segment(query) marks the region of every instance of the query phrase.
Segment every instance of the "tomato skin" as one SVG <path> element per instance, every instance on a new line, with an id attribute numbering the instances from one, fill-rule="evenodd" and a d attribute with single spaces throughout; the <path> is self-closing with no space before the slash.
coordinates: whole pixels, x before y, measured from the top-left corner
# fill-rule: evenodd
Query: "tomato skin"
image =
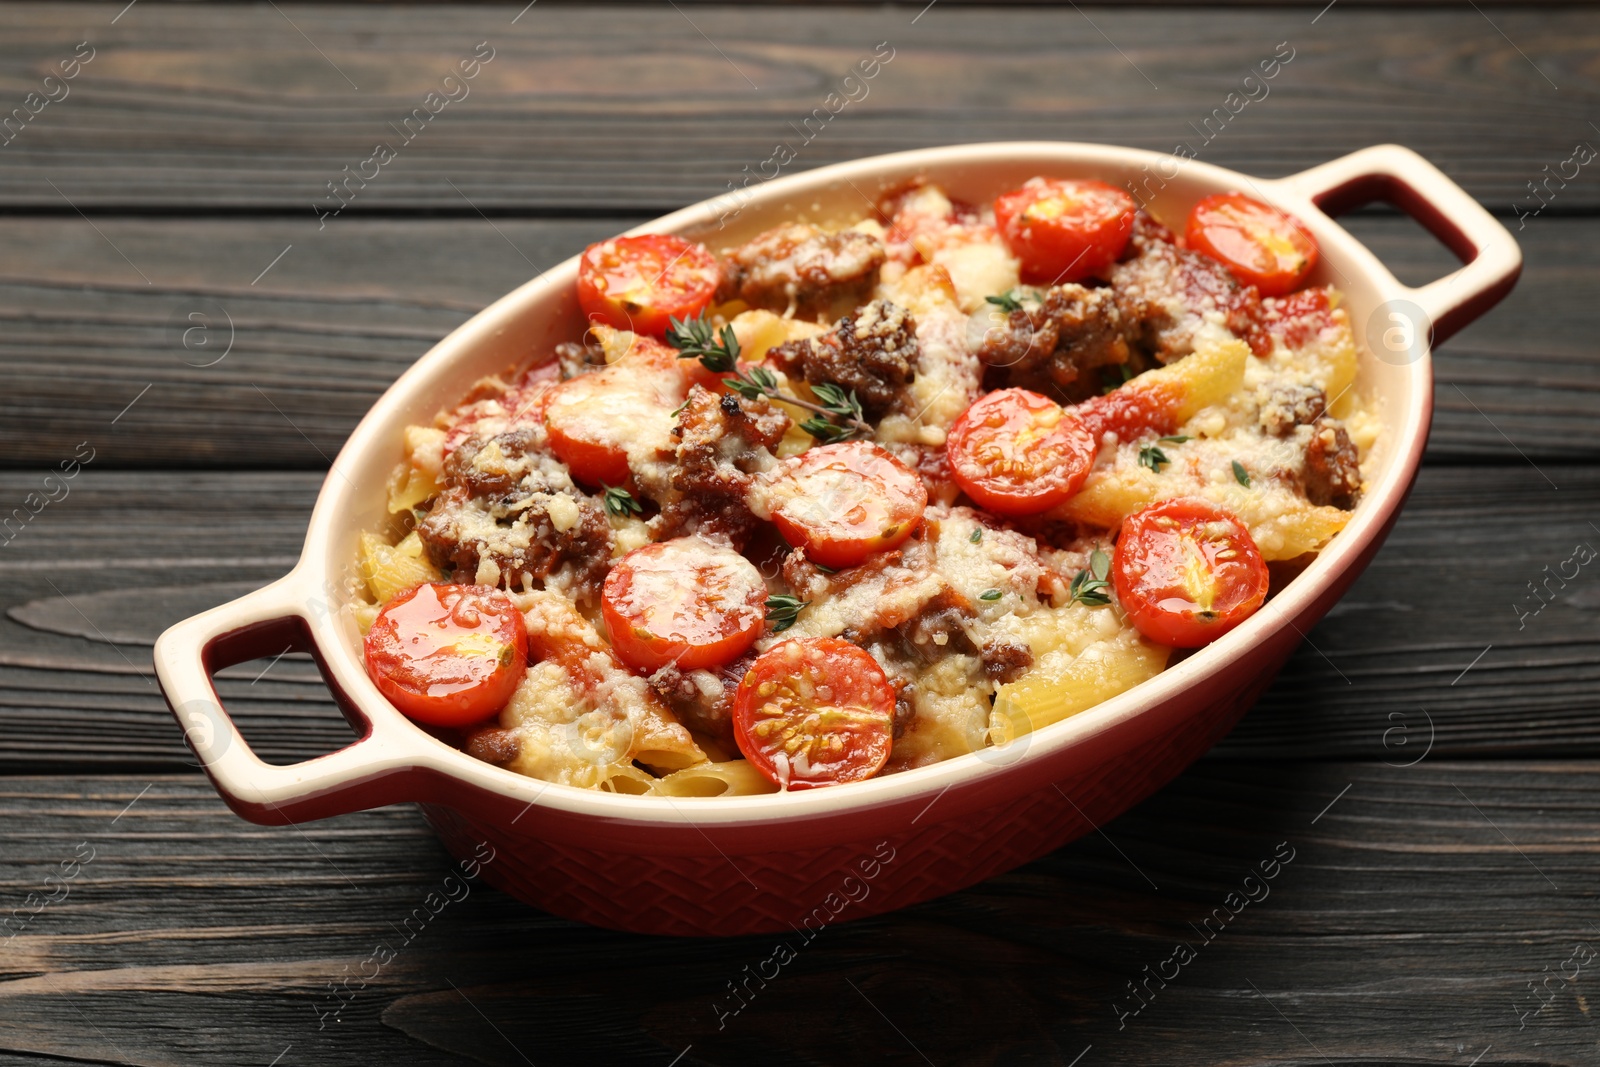
<path id="1" fill-rule="evenodd" d="M 1137 378 L 1111 392 L 1085 401 L 1070 409 L 1097 443 L 1108 432 L 1115 432 L 1121 442 L 1133 441 L 1148 431 L 1163 435 L 1174 433 L 1179 425 L 1178 412 L 1185 396 L 1174 383 L 1153 383 L 1141 378 Z"/>
<path id="2" fill-rule="evenodd" d="M 810 560 L 833 569 L 853 566 L 873 555 L 904 543 L 921 521 L 927 502 L 927 489 L 920 477 L 880 445 L 861 440 L 816 446 L 781 463 L 768 477 L 765 486 L 773 521 L 789 544 L 803 546 Z"/>
<path id="3" fill-rule="evenodd" d="M 767 590 L 759 571 L 746 558 L 730 548 L 715 546 L 693 536 L 646 545 L 627 554 L 613 566 L 603 586 L 602 611 L 614 651 L 630 668 L 650 672 L 672 663 L 685 670 L 722 666 L 740 657 L 763 632 Z"/>
<path id="4" fill-rule="evenodd" d="M 1223 263 L 1243 284 L 1255 286 L 1262 296 L 1281 296 L 1302 287 L 1319 259 L 1318 246 L 1307 228 L 1296 218 L 1258 200 L 1240 193 L 1213 194 L 1200 200 L 1191 211 L 1185 231 L 1185 244 Z"/>
<path id="5" fill-rule="evenodd" d="M 1102 181 L 1035 178 L 996 199 L 994 206 L 997 229 L 1009 249 L 1021 261 L 1022 281 L 1039 284 L 1056 284 L 1080 280 L 1107 268 L 1120 257 L 1131 235 L 1136 215 L 1134 200 L 1124 191 Z"/>
<path id="6" fill-rule="evenodd" d="M 1206 645 L 1250 617 L 1265 602 L 1269 581 L 1268 570 L 1248 529 L 1234 516 L 1202 500 L 1176 499 L 1156 503 L 1125 519 L 1118 537 L 1111 576 L 1118 599 L 1134 626 L 1150 640 L 1173 647 L 1192 648 Z"/>
<path id="7" fill-rule="evenodd" d="M 1020 516 L 1040 513 L 1068 500 L 1080 490 L 1093 465 L 1099 440 L 1084 427 L 1079 419 L 1049 398 L 1026 389 L 1014 388 L 991 391 L 972 404 L 957 420 L 949 434 L 946 448 L 954 481 L 980 506 L 1001 515 Z"/>
<path id="8" fill-rule="evenodd" d="M 896 692 L 885 673 L 869 653 L 843 640 L 828 637 L 788 640 L 774 646 L 756 659 L 736 690 L 732 714 L 736 744 L 752 766 L 782 789 L 801 790 L 872 778 L 885 765 L 891 750 Z"/>
<path id="9" fill-rule="evenodd" d="M 673 349 L 650 337 L 636 337 L 626 356 L 607 366 L 569 379 L 544 392 L 540 416 L 547 427 L 551 450 L 568 466 L 574 479 L 591 487 L 624 484 L 630 477 L 627 446 L 641 420 L 668 416 L 687 395 L 688 373 Z"/>
<path id="10" fill-rule="evenodd" d="M 476 723 L 498 712 L 509 700 L 524 676 L 528 658 L 528 641 L 524 619 L 506 594 L 489 586 L 427 582 L 395 597 L 381 610 L 363 642 L 367 673 L 387 699 L 411 719 L 437 726 L 461 726 Z"/>
<path id="11" fill-rule="evenodd" d="M 1263 324 L 1271 335 L 1281 338 L 1289 348 L 1300 348 L 1334 325 L 1333 306 L 1328 288 L 1312 287 L 1299 290 L 1287 296 L 1263 300 Z"/>
<path id="12" fill-rule="evenodd" d="M 705 246 L 672 235 L 650 235 L 619 237 L 588 246 L 579 261 L 578 300 L 590 321 L 659 338 L 663 337 L 670 325 L 670 317 L 694 318 L 711 302 L 721 281 L 721 271 L 715 258 Z"/>

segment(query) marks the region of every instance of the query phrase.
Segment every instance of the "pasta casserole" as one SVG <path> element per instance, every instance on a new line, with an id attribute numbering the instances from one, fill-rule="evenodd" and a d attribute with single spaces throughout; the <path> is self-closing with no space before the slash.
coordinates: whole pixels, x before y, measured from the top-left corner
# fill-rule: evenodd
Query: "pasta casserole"
<path id="1" fill-rule="evenodd" d="M 368 675 L 401 712 L 480 759 L 551 783 L 653 796 L 721 796 L 840 786 L 1004 744 L 1122 693 L 1247 619 L 1339 532 L 1362 494 L 1363 468 L 1381 425 L 1355 385 L 1358 351 L 1337 290 L 1309 283 L 1319 250 L 1299 221 L 1238 192 L 1205 197 L 1171 230 L 1115 187 L 1096 181 L 1038 177 L 984 205 L 960 202 L 930 182 L 899 187 L 848 226 L 793 220 L 726 249 L 663 234 L 611 238 L 582 253 L 576 290 L 590 330 L 475 384 L 430 424 L 403 427 L 404 457 L 388 484 L 392 526 L 361 536 L 361 624 Z"/>

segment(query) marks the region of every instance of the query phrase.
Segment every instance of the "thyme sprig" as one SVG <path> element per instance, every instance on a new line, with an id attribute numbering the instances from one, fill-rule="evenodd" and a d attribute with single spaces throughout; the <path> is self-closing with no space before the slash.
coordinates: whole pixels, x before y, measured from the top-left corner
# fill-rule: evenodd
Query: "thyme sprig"
<path id="1" fill-rule="evenodd" d="M 818 414 L 800 424 L 801 428 L 820 441 L 829 442 L 844 440 L 858 433 L 871 433 L 872 427 L 866 420 L 859 397 L 853 390 L 847 390 L 831 383 L 819 383 L 812 388 L 827 416 Z"/>
<path id="2" fill-rule="evenodd" d="M 801 428 L 819 440 L 828 443 L 845 440 L 860 434 L 872 435 L 873 427 L 866 419 L 859 398 L 853 390 L 847 390 L 831 383 L 820 383 L 812 388 L 819 402 L 811 402 L 782 393 L 776 376 L 768 368 L 757 365 L 742 370 L 738 365 L 740 345 L 730 325 L 723 326 L 719 337 L 702 312 L 693 319 L 681 320 L 673 316 L 664 339 L 679 350 L 679 358 L 696 358 L 711 373 L 733 375 L 721 379 L 722 383 L 738 395 L 751 400 L 761 397 L 790 404 L 816 414 L 801 424 Z"/>
<path id="3" fill-rule="evenodd" d="M 1008 292 L 1003 294 L 985 296 L 986 302 L 997 306 L 1003 311 L 1008 313 L 1021 310 L 1024 305 Z"/>
<path id="4" fill-rule="evenodd" d="M 771 626 L 774 633 L 782 632 L 793 626 L 797 621 L 800 611 L 809 606 L 809 602 L 801 601 L 798 597 L 787 594 L 775 594 L 765 600 L 766 620 Z"/>
<path id="5" fill-rule="evenodd" d="M 1092 607 L 1110 605 L 1110 596 L 1104 591 L 1112 587 L 1109 578 L 1110 557 L 1103 550 L 1096 548 L 1091 552 L 1089 568 L 1078 573 L 1069 585 L 1069 602 L 1076 602 Z"/>
<path id="6" fill-rule="evenodd" d="M 669 318 L 669 328 L 663 336 L 667 343 L 679 350 L 679 358 L 696 358 L 712 373 L 735 372 L 740 348 L 731 325 L 723 325 L 719 341 L 715 327 L 706 319 L 703 311 L 693 319 Z"/>
<path id="7" fill-rule="evenodd" d="M 604 508 L 613 517 L 625 517 L 631 514 L 643 514 L 642 505 L 624 487 L 606 485 L 602 483 Z"/>
<path id="8" fill-rule="evenodd" d="M 1140 466 L 1148 468 L 1159 475 L 1163 466 L 1168 465 L 1172 462 L 1164 451 L 1156 445 L 1142 447 L 1138 454 L 1138 462 Z"/>

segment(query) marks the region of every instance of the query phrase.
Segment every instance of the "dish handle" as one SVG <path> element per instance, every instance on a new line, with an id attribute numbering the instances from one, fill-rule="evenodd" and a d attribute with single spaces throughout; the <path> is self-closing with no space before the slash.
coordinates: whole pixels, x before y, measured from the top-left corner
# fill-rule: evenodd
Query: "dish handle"
<path id="1" fill-rule="evenodd" d="M 327 680 L 327 670 L 308 628 L 310 603 L 295 572 L 273 584 L 172 626 L 162 634 L 155 645 L 155 666 L 163 693 L 190 746 L 220 795 L 236 813 L 257 824 L 278 825 L 314 820 L 404 801 L 422 799 L 416 755 L 365 716 L 330 681 L 330 687 L 346 717 L 362 735 L 352 744 L 329 754 L 291 765 L 271 765 L 258 758 L 222 705 L 211 676 L 224 667 L 294 651 L 310 651 Z"/>
<path id="2" fill-rule="evenodd" d="M 1436 346 L 1495 305 L 1512 289 L 1521 271 L 1522 253 L 1509 231 L 1451 179 L 1412 150 L 1393 144 L 1370 147 L 1280 180 L 1279 186 L 1306 200 L 1329 218 L 1375 201 L 1388 203 L 1407 213 L 1463 261 L 1462 267 L 1423 287 L 1406 287 L 1406 297 L 1417 306 L 1430 329 L 1432 346 Z"/>

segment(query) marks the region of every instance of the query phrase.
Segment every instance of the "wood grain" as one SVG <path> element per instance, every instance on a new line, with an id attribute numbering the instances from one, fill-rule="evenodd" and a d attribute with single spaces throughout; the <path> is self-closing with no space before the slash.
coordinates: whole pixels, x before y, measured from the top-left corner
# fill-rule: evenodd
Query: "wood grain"
<path id="1" fill-rule="evenodd" d="M 1587 167 L 1522 226 L 1532 182 L 1600 135 L 1600 13 L 1585 4 L 1198 4 L 993 7 L 950 0 L 855 9 L 788 5 L 175 4 L 114 2 L 0 7 L 0 119 L 84 40 L 96 50 L 69 92 L 0 143 L 0 518 L 84 445 L 95 458 L 0 546 L 0 921 L 0 1064 L 220 1065 L 969 1064 L 1575 1067 L 1595 1060 L 1590 997 L 1600 933 L 1592 902 L 1600 844 L 1600 563 L 1529 592 L 1600 536 L 1599 362 L 1600 179 Z M 881 40 L 896 53 L 860 99 L 801 147 L 792 170 L 924 144 L 1050 137 L 1173 149 L 1283 40 L 1295 59 L 1201 151 L 1201 159 L 1273 177 L 1382 140 L 1417 147 L 1518 230 L 1528 269 L 1511 299 L 1440 352 L 1429 465 L 1387 546 L 1231 737 L 1171 786 L 1107 828 L 1028 867 L 907 912 L 828 928 L 734 1015 L 730 986 L 772 954 L 776 938 L 673 942 L 600 931 L 533 911 L 481 884 L 419 929 L 407 922 L 453 868 L 415 811 L 397 807 L 295 828 L 262 829 L 233 818 L 197 771 L 153 682 L 149 645 L 164 625 L 282 575 L 294 562 L 323 469 L 372 400 L 414 359 L 484 304 L 592 240 L 723 189 L 769 156 Z M 258 755 L 285 764 L 334 749 L 352 737 L 307 658 L 291 655 L 229 669 L 217 686 Z M 345 165 L 355 168 L 479 40 L 497 49 L 481 76 L 320 230 L 312 207 Z M 1448 271 L 1449 258 L 1407 221 L 1365 214 L 1347 224 L 1410 284 Z M 1197 928 L 1236 892 L 1266 890 L 1210 941 Z M 1197 958 L 1133 993 L 1184 942 Z M 1295 856 L 1270 883 L 1244 881 L 1284 848 Z M 359 977 L 379 944 L 397 953 L 365 986 Z"/>
<path id="2" fill-rule="evenodd" d="M 773 953 L 777 937 L 687 942 L 604 932 L 542 915 L 480 884 L 425 924 L 401 925 L 452 869 L 415 813 L 399 807 L 297 828 L 262 829 L 236 821 L 198 775 L 8 779 L 0 784 L 0 903 L 19 909 L 75 856 L 94 855 L 0 952 L 0 1047 L 22 1064 L 49 1057 L 92 1063 L 167 1064 L 453 1064 L 742 1063 L 1068 1064 L 1092 1045 L 1085 1063 L 1129 1065 L 1395 1063 L 1442 1065 L 1483 1064 L 1585 1065 L 1593 1059 L 1587 997 L 1593 962 L 1549 983 L 1550 1007 L 1536 1016 L 1527 986 L 1561 970 L 1577 944 L 1597 945 L 1588 888 L 1600 874 L 1600 766 L 1593 763 L 1432 763 L 1403 770 L 1363 764 L 1204 764 L 1099 833 L 1011 874 L 900 914 L 828 927 L 736 1014 L 728 985 Z M 1146 966 L 1168 972 L 1139 1013 L 1127 983 L 1143 981 Z M 1226 923 L 1201 921 L 1244 891 L 1257 897 Z M 379 944 L 395 955 L 363 989 L 358 977 Z M 328 984 L 348 977 L 352 996 L 334 1021 Z M 1196 953 L 1176 974 L 1163 964 L 1181 941 Z"/>
<path id="3" fill-rule="evenodd" d="M 985 140 L 1056 138 L 1107 142 L 1168 151 L 1186 141 L 1281 41 L 1295 51 L 1261 100 L 1244 106 L 1201 149 L 1201 158 L 1272 178 L 1384 140 L 1415 146 L 1478 196 L 1505 212 L 1594 132 L 1600 16 L 1588 9 L 1331 9 L 1177 9 L 1156 18 L 1139 8 L 989 10 L 938 5 L 920 16 L 909 7 L 867 9 L 606 7 L 523 7 L 320 5 L 164 5 L 146 1 L 118 19 L 122 4 L 9 4 L 0 55 L 0 101 L 13 108 L 82 40 L 97 52 L 61 102 L 47 105 L 2 152 L 0 206 L 57 212 L 283 211 L 314 231 L 313 205 L 347 164 L 353 171 L 479 40 L 497 50 L 463 101 L 449 105 L 357 194 L 345 217 L 377 211 L 656 213 L 721 192 L 773 152 L 881 40 L 896 50 L 867 93 L 800 149 L 794 170 L 896 149 Z M 1600 206 L 1600 183 L 1585 173 L 1555 192 L 1551 212 Z"/>
<path id="4" fill-rule="evenodd" d="M 1568 564 L 1580 542 L 1600 549 L 1600 474 L 1587 464 L 1543 467 L 1560 488 L 1553 489 L 1530 467 L 1427 467 L 1391 539 L 1364 577 L 1308 639 L 1279 680 L 1217 754 L 1263 760 L 1354 758 L 1402 764 L 1430 751 L 1436 756 L 1600 754 L 1600 563 Z M 172 770 L 193 764 L 150 674 L 150 645 L 164 626 L 284 573 L 293 564 L 319 482 L 315 474 L 105 472 L 79 472 L 66 499 L 50 505 L 1 550 L 0 715 L 5 724 L 0 773 L 80 768 Z M 288 763 L 340 747 L 352 738 L 308 661 L 289 658 L 233 668 L 220 682 L 223 700 L 264 759 Z M 18 499 L 33 486 L 33 475 L 0 474 L 0 499 Z M 1558 575 L 1537 600 L 1527 586 Z M 1561 587 L 1559 573 L 1578 574 Z"/>
<path id="5" fill-rule="evenodd" d="M 414 359 L 476 310 L 537 272 L 639 218 L 554 221 L 350 220 L 305 243 L 295 224 L 280 221 L 103 219 L 97 222 L 0 218 L 0 421 L 8 430 L 0 467 L 54 467 L 87 440 L 99 467 L 324 468 L 372 402 Z M 1524 279 L 1505 303 L 1452 340 L 1437 357 L 1436 419 L 1429 462 L 1600 459 L 1600 369 L 1592 354 L 1600 313 L 1592 297 L 1600 283 L 1600 220 L 1540 218 L 1520 234 L 1528 261 Z M 1450 256 L 1408 220 L 1364 214 L 1348 220 L 1352 229 L 1409 282 L 1425 282 L 1451 269 Z M 127 260 L 153 281 L 145 286 Z"/>

